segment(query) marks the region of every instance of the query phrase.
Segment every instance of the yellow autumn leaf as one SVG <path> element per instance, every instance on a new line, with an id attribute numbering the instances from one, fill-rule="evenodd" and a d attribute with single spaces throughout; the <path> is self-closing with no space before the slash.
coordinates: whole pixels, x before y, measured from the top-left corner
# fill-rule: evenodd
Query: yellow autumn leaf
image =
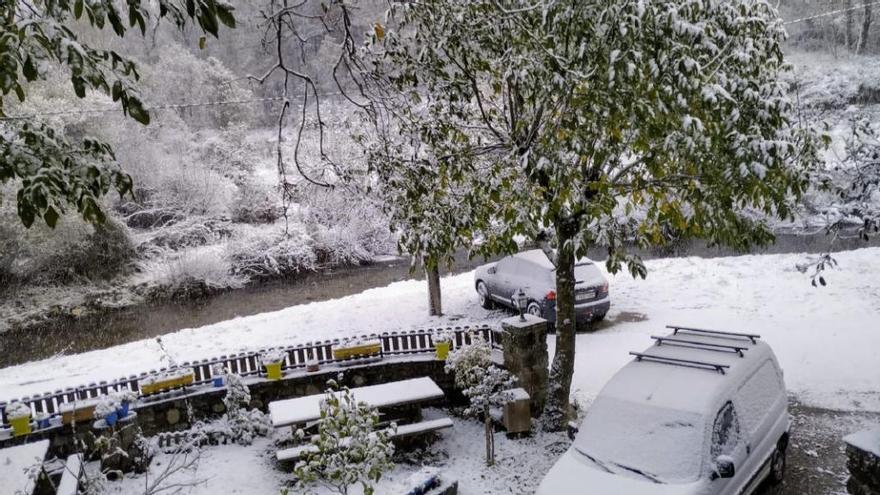
<path id="1" fill-rule="evenodd" d="M 374 31 L 377 38 L 377 39 L 381 41 L 384 37 L 385 35 L 385 31 L 384 27 L 380 24 L 375 22 L 374 27 Z"/>

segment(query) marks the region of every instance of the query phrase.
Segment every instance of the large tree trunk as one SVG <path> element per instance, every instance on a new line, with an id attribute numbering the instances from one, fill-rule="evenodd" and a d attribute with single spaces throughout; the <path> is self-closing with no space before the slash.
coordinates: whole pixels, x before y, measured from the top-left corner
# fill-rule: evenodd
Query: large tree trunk
<path id="1" fill-rule="evenodd" d="M 858 42 L 857 53 L 861 54 L 865 50 L 870 32 L 870 29 L 872 21 L 872 8 L 871 4 L 866 4 L 864 8 L 864 16 L 859 38 Z"/>
<path id="2" fill-rule="evenodd" d="M 426 260 L 425 265 L 426 278 L 428 283 L 429 311 L 429 314 L 433 316 L 442 316 L 442 307 L 440 281 L 439 264 Z"/>
<path id="3" fill-rule="evenodd" d="M 571 382 L 574 369 L 576 325 L 574 302 L 575 279 L 574 275 L 575 253 L 572 245 L 577 232 L 577 224 L 566 219 L 555 223 L 558 245 L 556 260 L 556 291 L 557 295 L 556 348 L 549 375 L 548 399 L 544 410 L 545 428 L 550 431 L 559 431 L 565 428 L 567 423 Z"/>
<path id="4" fill-rule="evenodd" d="M 848 50 L 852 50 L 853 40 L 853 36 L 854 12 L 852 9 L 852 0 L 845 0 L 844 5 L 845 10 L 846 8 L 845 17 L 845 38 L 844 42 L 845 46 Z"/>

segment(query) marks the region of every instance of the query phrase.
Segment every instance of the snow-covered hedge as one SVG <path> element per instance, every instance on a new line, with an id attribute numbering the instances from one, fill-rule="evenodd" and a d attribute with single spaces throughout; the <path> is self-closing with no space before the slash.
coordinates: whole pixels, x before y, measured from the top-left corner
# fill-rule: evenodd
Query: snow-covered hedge
<path id="1" fill-rule="evenodd" d="M 312 239 L 296 226 L 292 226 L 286 236 L 277 228 L 262 229 L 258 228 L 245 228 L 240 230 L 237 236 L 226 245 L 226 254 L 231 264 L 231 272 L 242 277 L 263 278 L 294 275 L 304 271 L 311 271 L 317 268 L 315 252 L 312 247 Z"/>
<path id="2" fill-rule="evenodd" d="M 167 292 L 174 297 L 186 297 L 192 290 L 203 291 L 212 291 L 239 288 L 247 284 L 248 278 L 239 274 L 231 273 L 229 263 L 225 256 L 223 245 L 187 249 L 168 258 L 145 262 L 140 265 L 141 273 L 137 279 L 139 283 L 146 285 L 151 292 Z"/>
<path id="3" fill-rule="evenodd" d="M 395 238 L 389 230 L 388 218 L 372 202 L 353 193 L 344 191 L 340 192 L 312 191 L 306 198 L 303 205 L 303 216 L 310 235 L 314 240 L 318 260 L 321 264 L 342 265 L 350 265 L 368 262 L 377 255 L 396 252 Z"/>
<path id="4" fill-rule="evenodd" d="M 3 201 L 0 205 L 0 280 L 17 280 L 42 284 L 78 282 L 84 280 L 104 280 L 125 272 L 132 265 L 135 255 L 134 247 L 127 228 L 110 217 L 99 226 L 88 225 L 78 217 L 72 215 L 61 217 L 54 230 L 39 222 L 28 229 L 24 228 L 14 210 L 14 201 Z M 0 190 L 0 197 L 6 197 L 11 188 L 3 186 Z"/>

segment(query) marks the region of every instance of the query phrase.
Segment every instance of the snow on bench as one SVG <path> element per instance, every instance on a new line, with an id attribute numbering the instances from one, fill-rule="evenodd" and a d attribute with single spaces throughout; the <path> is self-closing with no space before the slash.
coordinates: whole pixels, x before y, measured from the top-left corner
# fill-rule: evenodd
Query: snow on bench
<path id="1" fill-rule="evenodd" d="M 77 453 L 69 456 L 67 458 L 62 476 L 57 488 L 56 495 L 77 495 L 79 484 L 83 469 L 83 459 L 82 454 Z"/>
<path id="2" fill-rule="evenodd" d="M 398 426 L 396 433 L 389 432 L 388 438 L 393 439 L 419 435 L 452 427 L 453 423 L 451 418 L 444 418 L 422 421 L 422 422 Z M 312 443 L 278 451 L 276 455 L 278 461 L 295 461 L 309 454 L 315 453 L 319 450 Z M 350 437 L 346 437 L 340 441 L 341 447 L 346 447 L 350 442 Z"/>
<path id="3" fill-rule="evenodd" d="M 377 408 L 419 403 L 444 398 L 444 393 L 430 377 L 424 377 L 349 389 L 356 402 L 363 402 L 372 407 Z M 325 394 L 318 394 L 309 396 L 272 402 L 268 405 L 273 426 L 278 427 L 288 426 L 310 422 L 320 418 L 320 402 L 325 399 Z"/>

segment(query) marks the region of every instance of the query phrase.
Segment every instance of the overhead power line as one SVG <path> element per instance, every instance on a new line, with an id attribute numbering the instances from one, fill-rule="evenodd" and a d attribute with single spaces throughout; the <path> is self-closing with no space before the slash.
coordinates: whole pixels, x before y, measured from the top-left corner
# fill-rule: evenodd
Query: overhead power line
<path id="1" fill-rule="evenodd" d="M 173 104 L 146 106 L 145 110 L 149 111 L 168 110 L 229 105 L 236 105 L 277 101 L 282 101 L 286 98 L 282 96 L 233 100 L 201 102 L 188 102 Z M 48 117 L 72 115 L 76 115 L 99 114 L 117 112 L 121 109 L 118 105 L 117 106 L 93 109 L 83 109 L 66 111 L 48 112 L 7 116 L 0 118 L 0 121 L 25 120 L 40 117 Z M 341 92 L 334 92 L 317 95 L 321 97 L 334 96 L 341 95 Z"/>
<path id="2" fill-rule="evenodd" d="M 818 14 L 783 22 L 783 25 L 788 25 L 807 21 L 815 19 L 839 14 L 851 11 L 859 10 L 869 6 L 880 5 L 880 1 L 876 2 L 868 3 L 847 8 L 830 11 Z"/>

